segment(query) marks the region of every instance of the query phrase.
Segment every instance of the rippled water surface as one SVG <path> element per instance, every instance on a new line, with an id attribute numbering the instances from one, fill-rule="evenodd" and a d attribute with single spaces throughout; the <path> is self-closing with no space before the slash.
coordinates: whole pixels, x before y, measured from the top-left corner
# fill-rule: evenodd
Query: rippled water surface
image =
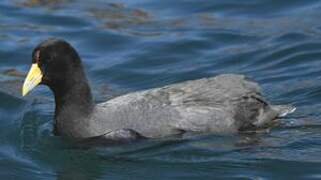
<path id="1" fill-rule="evenodd" d="M 321 179 L 321 19 L 321 1 L 313 0 L 249 0 L 245 1 L 233 0 L 183 0 L 179 1 L 165 0 L 122 0 L 118 1 L 100 0 L 1 0 L 0 6 L 0 179 L 186 179 L 217 179 L 221 178 L 250 179 Z M 265 96 L 271 101 L 277 104 L 294 104 L 298 110 L 269 131 L 255 134 L 198 136 L 185 140 L 167 140 L 147 141 L 130 145 L 101 148 L 75 148 L 51 134 L 54 103 L 52 93 L 45 87 L 38 88 L 26 98 L 21 98 L 20 91 L 23 79 L 30 66 L 32 48 L 47 37 L 57 37 L 65 39 L 74 45 L 79 52 L 85 65 L 97 102 L 125 93 L 203 77 L 208 77 L 223 73 L 240 73 L 248 75 L 260 83 Z"/>

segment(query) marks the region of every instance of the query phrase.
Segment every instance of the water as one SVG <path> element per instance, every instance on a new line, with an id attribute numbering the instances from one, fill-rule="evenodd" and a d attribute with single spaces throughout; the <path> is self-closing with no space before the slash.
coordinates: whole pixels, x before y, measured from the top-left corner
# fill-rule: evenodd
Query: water
<path id="1" fill-rule="evenodd" d="M 0 6 L 0 179 L 174 179 L 321 179 L 321 30 L 321 1 L 313 0 L 250 0 L 246 1 L 230 0 L 177 1 L 165 0 L 160 1 L 142 0 L 131 1 L 127 0 L 116 1 L 94 0 L 1 0 Z M 76 148 L 51 134 L 54 105 L 52 94 L 46 87 L 38 88 L 26 98 L 22 98 L 20 94 L 23 79 L 30 66 L 32 49 L 41 41 L 49 37 L 57 37 L 65 39 L 74 45 L 83 59 L 97 102 L 103 101 L 120 94 L 169 84 L 186 80 L 212 76 L 223 73 L 239 73 L 248 75 L 260 83 L 265 96 L 271 101 L 277 104 L 292 104 L 297 107 L 297 111 L 282 121 L 280 125 L 266 133 L 221 136 L 217 135 L 198 136 L 184 140 L 167 140 L 145 141 L 137 144 L 102 148 Z"/>

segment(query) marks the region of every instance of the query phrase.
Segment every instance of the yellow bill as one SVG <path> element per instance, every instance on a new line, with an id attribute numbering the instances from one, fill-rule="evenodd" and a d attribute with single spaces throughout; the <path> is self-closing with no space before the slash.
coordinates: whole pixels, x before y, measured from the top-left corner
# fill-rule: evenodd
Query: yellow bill
<path id="1" fill-rule="evenodd" d="M 41 71 L 37 63 L 33 63 L 31 67 L 25 80 L 23 85 L 22 92 L 22 96 L 24 96 L 28 93 L 34 88 L 41 82 L 43 76 Z"/>

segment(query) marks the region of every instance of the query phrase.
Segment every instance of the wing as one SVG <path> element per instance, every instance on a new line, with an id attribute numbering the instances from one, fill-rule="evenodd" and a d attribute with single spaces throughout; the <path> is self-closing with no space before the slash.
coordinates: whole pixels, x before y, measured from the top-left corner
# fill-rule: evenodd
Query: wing
<path id="1" fill-rule="evenodd" d="M 118 97 L 104 103 L 100 104 L 96 107 L 96 117 L 93 118 L 96 123 L 90 123 L 96 127 L 90 128 L 100 132 L 108 132 L 117 129 L 132 129 L 146 137 L 159 137 L 177 134 L 185 131 L 208 132 L 225 132 L 236 131 L 245 124 L 253 124 L 268 105 L 261 95 L 259 86 L 254 82 L 241 75 L 222 75 L 210 78 L 206 78 L 165 86 L 165 87 L 132 93 Z"/>
<path id="2" fill-rule="evenodd" d="M 167 91 L 171 93 L 170 98 L 172 103 L 176 108 L 180 115 L 182 120 L 177 122 L 176 126 L 187 131 L 213 132 L 218 133 L 236 132 L 237 131 L 254 125 L 257 120 L 261 118 L 262 120 L 264 114 L 269 110 L 269 106 L 262 96 L 259 85 L 245 76 L 241 75 L 226 74 L 211 78 L 207 78 L 180 84 L 173 86 L 169 86 Z"/>

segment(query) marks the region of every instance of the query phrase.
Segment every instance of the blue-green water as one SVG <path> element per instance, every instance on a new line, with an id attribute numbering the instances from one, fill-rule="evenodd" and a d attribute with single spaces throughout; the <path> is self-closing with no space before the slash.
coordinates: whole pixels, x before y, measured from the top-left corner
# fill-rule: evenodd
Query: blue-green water
<path id="1" fill-rule="evenodd" d="M 245 1 L 233 0 L 183 0 L 179 1 L 165 0 L 123 0 L 119 1 L 99 0 L 1 0 L 0 5 L 0 179 L 155 179 L 217 179 L 221 178 L 238 179 L 321 179 L 321 5 L 321 1 L 313 0 L 249 0 Z M 145 141 L 136 144 L 101 148 L 75 148 L 51 134 L 54 103 L 51 92 L 45 87 L 38 88 L 26 98 L 21 98 L 20 91 L 24 76 L 30 66 L 32 49 L 41 41 L 49 37 L 57 37 L 65 39 L 73 44 L 79 52 L 84 62 L 97 102 L 103 101 L 120 94 L 223 73 L 240 73 L 248 75 L 260 83 L 264 93 L 270 101 L 279 104 L 292 104 L 297 107 L 297 111 L 282 121 L 280 125 L 267 132 L 249 135 L 216 135 L 198 136 L 184 140 L 169 140 Z"/>

